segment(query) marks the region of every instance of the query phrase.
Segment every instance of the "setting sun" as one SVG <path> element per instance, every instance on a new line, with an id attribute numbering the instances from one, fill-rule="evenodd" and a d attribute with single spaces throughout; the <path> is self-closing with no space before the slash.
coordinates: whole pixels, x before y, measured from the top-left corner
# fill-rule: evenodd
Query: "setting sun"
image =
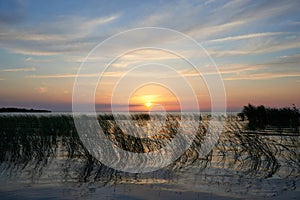
<path id="1" fill-rule="evenodd" d="M 151 111 L 155 112 L 167 110 L 166 111 L 174 111 L 180 110 L 180 105 L 179 107 L 178 101 L 175 95 L 170 91 L 166 88 L 160 85 L 156 84 L 148 84 L 136 89 L 131 95 L 130 98 L 129 102 L 130 106 L 130 111 L 134 112 L 141 111 L 145 111 L 147 112 L 151 110 Z M 123 98 L 119 97 L 115 96 L 116 99 L 121 99 Z"/>
<path id="2" fill-rule="evenodd" d="M 151 102 L 147 102 L 146 101 L 145 106 L 149 108 L 150 106 L 151 108 L 152 104 Z"/>

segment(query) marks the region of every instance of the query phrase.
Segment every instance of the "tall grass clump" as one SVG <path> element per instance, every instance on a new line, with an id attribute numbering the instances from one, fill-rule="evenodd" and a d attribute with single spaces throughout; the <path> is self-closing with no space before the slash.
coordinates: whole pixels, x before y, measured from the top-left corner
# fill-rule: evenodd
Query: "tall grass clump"
<path id="1" fill-rule="evenodd" d="M 258 106 L 257 107 L 250 104 L 247 105 L 249 106 L 244 106 L 242 112 L 238 114 L 241 119 L 244 120 L 246 116 L 249 122 L 248 127 L 248 128 L 252 130 L 261 129 L 265 129 L 267 125 L 272 126 L 279 128 L 292 128 L 294 132 L 299 132 L 299 124 L 300 114 L 299 109 L 298 109 L 294 106 L 291 108 L 266 108 L 266 107 L 262 105 Z"/>

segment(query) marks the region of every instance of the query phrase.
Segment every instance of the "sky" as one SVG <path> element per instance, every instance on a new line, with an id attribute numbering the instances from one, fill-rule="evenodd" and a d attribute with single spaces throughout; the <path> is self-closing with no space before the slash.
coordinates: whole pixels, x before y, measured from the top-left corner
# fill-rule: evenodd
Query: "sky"
<path id="1" fill-rule="evenodd" d="M 88 63 L 85 67 L 97 68 L 97 70 L 106 70 L 95 89 L 95 108 L 100 111 L 110 111 L 111 105 L 118 110 L 128 109 L 135 111 L 151 109 L 176 111 L 182 108 L 189 111 L 197 110 L 192 101 L 196 97 L 200 110 L 209 111 L 211 106 L 211 92 L 204 78 L 216 73 L 210 71 L 215 63 L 223 82 L 226 94 L 227 111 L 239 111 L 248 103 L 273 107 L 290 107 L 294 104 L 300 108 L 300 22 L 299 1 L 249 1 L 245 0 L 221 1 L 214 0 L 200 1 L 80 1 L 52 1 L 0 0 L 0 107 L 19 107 L 43 109 L 49 109 L 53 111 L 71 111 L 74 84 L 82 63 Z M 175 47 L 186 54 L 186 60 L 197 59 L 203 64 L 201 74 L 181 57 L 169 51 L 152 48 L 147 48 L 126 52 L 126 48 L 131 45 L 131 39 L 106 46 L 105 53 L 91 56 L 85 59 L 95 47 L 112 36 L 128 30 L 145 27 L 159 27 L 177 31 L 193 39 L 203 47 L 209 56 L 203 51 L 198 55 L 198 50 L 191 48 L 181 39 L 163 36 L 160 32 L 151 35 L 143 34 L 135 34 L 133 40 L 142 40 L 141 44 L 155 47 L 164 44 L 166 48 Z M 108 68 L 103 59 L 123 50 L 124 52 Z M 100 74 L 93 71 L 84 75 L 86 80 L 99 78 Z M 186 84 L 194 91 L 194 96 L 189 93 Z M 186 81 L 185 86 L 179 81 L 181 76 Z M 85 95 L 78 102 L 86 103 Z M 162 79 L 165 84 L 158 84 Z"/>

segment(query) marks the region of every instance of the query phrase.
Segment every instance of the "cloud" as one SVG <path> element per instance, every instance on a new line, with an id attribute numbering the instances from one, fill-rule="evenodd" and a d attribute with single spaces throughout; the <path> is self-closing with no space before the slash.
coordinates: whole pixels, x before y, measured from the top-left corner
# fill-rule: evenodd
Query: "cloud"
<path id="1" fill-rule="evenodd" d="M 62 74 L 44 75 L 34 75 L 26 76 L 26 78 L 37 79 L 51 79 L 64 78 L 68 78 L 85 77 L 87 78 L 92 77 L 99 77 L 100 75 L 98 73 L 88 74 L 79 74 L 81 75 L 75 74 L 71 74 L 71 73 L 69 74 Z M 106 72 L 101 76 L 107 77 L 119 77 L 124 74 L 124 72 L 120 72 L 116 71 L 117 72 Z"/>
<path id="2" fill-rule="evenodd" d="M 270 25 L 274 24 L 278 25 L 276 18 L 286 14 L 294 13 L 298 13 L 297 8 L 300 4 L 296 1 L 288 1 L 282 5 L 282 1 L 275 0 L 273 1 L 255 1 L 257 2 L 245 1 L 236 0 L 234 1 L 230 1 L 223 6 L 216 10 L 216 12 L 222 15 L 226 15 L 234 20 L 238 19 L 242 19 L 246 21 L 248 27 L 252 22 L 264 23 L 269 22 L 265 25 Z"/>
<path id="3" fill-rule="evenodd" d="M 99 42 L 114 34 L 127 29 L 144 26 L 156 26 L 170 28 L 183 32 L 193 37 L 199 41 L 211 40 L 211 42 L 234 41 L 245 39 L 271 36 L 276 33 L 260 33 L 246 34 L 234 36 L 225 36 L 238 30 L 241 31 L 245 27 L 252 26 L 255 32 L 257 22 L 269 20 L 267 25 L 272 23 L 272 19 L 296 9 L 298 4 L 294 1 L 284 4 L 276 1 L 272 1 L 267 3 L 263 2 L 231 1 L 223 5 L 220 3 L 212 3 L 208 2 L 202 3 L 188 3 L 183 1 L 175 3 L 165 3 L 152 12 L 145 8 L 137 11 L 138 17 L 130 21 L 121 21 L 125 24 L 113 23 L 119 20 L 123 20 L 122 15 L 118 12 L 105 16 L 98 17 L 68 16 L 60 16 L 49 22 L 38 26 L 21 26 L 23 27 L 5 25 L 1 27 L 0 40 L 1 47 L 5 48 L 14 53 L 27 55 L 46 56 L 62 55 L 66 56 L 74 56 L 87 53 Z M 227 54 L 223 52 L 215 53 L 218 55 L 240 55 L 247 54 L 248 50 L 242 51 L 233 49 Z M 152 43 L 164 41 L 164 38 L 157 37 Z M 165 10 L 172 10 L 172 12 L 165 12 Z M 208 10 L 207 6 L 212 6 Z M 211 50 L 217 51 L 216 48 Z M 105 28 L 109 25 L 109 29 Z"/>
<path id="4" fill-rule="evenodd" d="M 120 14 L 110 15 L 110 16 L 90 18 L 77 16 L 66 16 L 58 18 L 54 21 L 47 23 L 44 25 L 33 27 L 20 27 L 4 25 L 0 26 L 1 30 L 0 37 L 0 46 L 14 53 L 26 55 L 47 56 L 57 55 L 63 53 L 72 53 L 89 51 L 96 44 L 95 41 L 99 42 L 108 34 L 102 31 L 101 34 L 97 34 L 101 27 L 111 23 L 119 18 Z"/>
<path id="5" fill-rule="evenodd" d="M 138 71 L 127 75 L 128 76 L 142 77 L 144 76 L 151 77 L 149 76 L 167 78 L 175 78 L 181 75 L 185 77 L 198 77 L 201 75 L 212 75 L 219 74 L 226 78 L 224 80 L 249 80 L 268 79 L 288 77 L 295 77 L 299 76 L 299 70 L 296 66 L 300 61 L 300 54 L 294 54 L 296 55 L 281 56 L 269 61 L 264 63 L 252 64 L 247 64 L 243 63 L 237 64 L 230 64 L 218 66 L 218 71 L 212 70 L 215 69 L 209 66 L 201 68 L 201 74 L 197 71 L 193 69 L 187 69 L 183 68 L 173 69 L 177 71 L 178 75 L 161 69 L 149 68 L 149 72 L 145 73 L 145 71 L 142 73 Z M 127 72 L 122 69 L 122 67 L 130 65 L 133 58 L 148 55 L 142 53 L 148 53 L 151 51 L 147 51 L 143 52 L 137 52 L 131 56 L 123 57 L 127 59 L 121 60 L 115 64 L 121 64 L 115 66 L 112 64 L 115 69 L 112 68 L 113 71 L 108 71 L 103 74 L 103 77 L 119 77 L 123 76 Z M 99 74 L 94 73 L 77 75 L 76 73 L 72 73 L 68 74 L 39 75 L 26 76 L 26 78 L 46 79 L 67 78 L 74 78 L 78 76 L 83 77 L 99 77 Z M 171 55 L 166 54 L 165 60 L 169 60 Z M 147 59 L 155 59 L 155 55 L 153 58 L 151 56 Z"/>
<path id="6" fill-rule="evenodd" d="M 281 51 L 300 48 L 300 37 L 299 33 L 288 33 L 276 34 L 268 33 L 263 36 L 261 35 L 257 35 L 254 37 L 250 37 L 251 35 L 240 36 L 224 38 L 213 40 L 219 42 L 225 42 L 229 41 L 232 42 L 225 45 L 220 45 L 216 46 L 212 45 L 209 45 L 210 41 L 207 42 L 205 46 L 210 55 L 217 57 L 222 57 L 240 55 L 246 55 L 263 54 Z M 248 36 L 249 41 L 241 42 L 237 43 L 236 40 L 243 38 L 247 38 Z"/>
<path id="7" fill-rule="evenodd" d="M 121 16 L 118 14 L 114 14 L 116 15 L 102 17 L 98 17 L 91 19 L 83 19 L 80 24 L 80 21 L 79 24 L 79 29 L 82 29 L 80 30 L 90 32 L 92 31 L 96 28 L 103 25 L 110 23 L 118 19 Z"/>
<path id="8" fill-rule="evenodd" d="M 234 65 L 222 66 L 218 66 L 218 71 L 217 71 L 210 67 L 202 68 L 201 73 L 201 74 L 197 71 L 192 69 L 193 70 L 181 70 L 177 71 L 183 76 L 188 77 L 199 77 L 200 75 L 214 75 L 218 74 L 222 75 L 235 74 L 246 73 L 250 72 L 254 72 L 257 70 L 261 70 L 267 67 L 268 66 L 262 65 L 254 65 L 240 64 L 236 64 Z"/>
<path id="9" fill-rule="evenodd" d="M 53 79 L 62 78 L 75 78 L 79 75 L 75 74 L 56 74 L 52 75 L 34 75 L 26 76 L 26 78 L 42 79 L 50 79 L 55 78 Z M 86 74 L 84 75 L 80 75 L 83 77 L 96 77 L 96 74 Z"/>
<path id="10" fill-rule="evenodd" d="M 228 81 L 241 80 L 262 80 L 278 78 L 296 77 L 300 77 L 300 73 L 284 73 L 280 74 L 268 73 L 259 73 L 255 74 L 249 74 L 241 75 L 225 78 L 223 79 Z"/>
<path id="11" fill-rule="evenodd" d="M 255 53 L 266 53 L 280 51 L 290 49 L 300 48 L 300 39 L 298 38 L 289 38 L 286 40 L 282 41 L 271 41 L 260 46 L 256 49 L 255 48 Z"/>
<path id="12" fill-rule="evenodd" d="M 230 64 L 218 66 L 218 72 L 214 71 L 209 67 L 203 68 L 200 73 L 205 76 L 206 75 L 214 75 L 219 74 L 223 76 L 224 80 L 256 80 L 280 78 L 299 77 L 300 75 L 300 71 L 298 67 L 298 63 L 300 62 L 300 54 L 294 54 L 296 55 L 282 56 L 278 57 L 270 61 L 264 63 L 252 64 Z M 186 77 L 199 77 L 198 71 L 194 70 L 189 70 L 185 69 L 183 70 L 179 70 L 180 74 Z"/>
<path id="13" fill-rule="evenodd" d="M 136 21 L 132 22 L 131 26 L 136 27 L 162 27 L 169 28 L 181 31 L 190 28 L 191 24 L 195 24 L 195 20 L 199 21 L 199 17 L 202 16 L 203 10 L 205 9 L 204 4 L 196 3 L 188 3 L 184 1 L 177 1 L 176 3 L 172 2 L 166 2 L 160 5 L 159 7 L 155 6 L 152 9 L 149 13 L 150 8 L 146 8 L 144 12 L 142 9 L 141 17 Z"/>
<path id="14" fill-rule="evenodd" d="M 67 38 L 67 36 L 56 34 L 47 34 L 37 33 L 30 31 L 19 32 L 16 30 L 8 30 L 8 31 L 0 33 L 0 37 L 4 40 L 8 41 L 12 40 L 23 41 L 42 42 L 45 41 L 49 42 L 54 41 L 59 41 L 66 40 Z"/>
<path id="15" fill-rule="evenodd" d="M 300 5 L 299 2 L 293 1 L 283 4 L 279 1 L 259 1 L 255 2 L 245 1 L 230 1 L 224 5 L 220 4 L 214 9 L 209 9 L 212 11 L 209 14 L 196 18 L 200 22 L 192 24 L 189 29 L 184 32 L 194 37 L 198 40 L 213 40 L 217 37 L 219 38 L 225 35 L 231 35 L 235 32 L 248 33 L 244 31 L 248 31 L 250 26 L 253 31 L 259 30 L 260 25 L 264 24 L 264 29 L 275 26 L 278 27 L 283 25 L 277 22 L 281 21 L 280 16 L 286 15 L 290 15 L 294 13 L 298 13 L 297 9 Z"/>
<path id="16" fill-rule="evenodd" d="M 18 68 L 4 69 L 1 71 L 8 72 L 27 72 L 36 71 L 36 68 L 32 67 L 30 68 Z"/>
<path id="17" fill-rule="evenodd" d="M 242 20 L 236 20 L 238 21 L 234 21 L 216 25 L 210 26 L 210 25 L 208 26 L 192 29 L 191 30 L 187 32 L 187 34 L 199 40 L 204 40 L 215 35 L 217 35 L 221 33 L 224 33 L 232 31 L 232 29 L 239 27 L 242 25 L 246 24 L 246 21 Z"/>
<path id="18" fill-rule="evenodd" d="M 239 69 L 236 70 L 233 68 L 227 70 L 228 73 L 224 73 L 221 68 L 220 70 L 222 75 L 226 75 L 224 79 L 225 80 L 263 80 L 279 78 L 285 78 L 300 77 L 300 71 L 298 67 L 298 64 L 300 60 L 300 54 L 294 54 L 296 55 L 285 56 L 281 56 L 274 59 L 268 62 L 260 64 L 253 65 L 249 65 L 249 67 L 248 68 L 244 66 Z M 247 69 L 245 70 L 242 69 Z"/>
<path id="19" fill-rule="evenodd" d="M 17 54 L 27 55 L 36 56 L 52 56 L 60 54 L 58 53 L 60 52 L 50 51 L 46 51 L 45 49 L 41 50 L 34 49 L 34 47 L 28 47 L 30 48 L 24 47 L 5 47 L 11 52 Z"/>
<path id="20" fill-rule="evenodd" d="M 233 36 L 217 39 L 206 41 L 209 42 L 222 42 L 238 40 L 249 39 L 260 37 L 263 37 L 270 36 L 283 34 L 283 32 L 266 32 L 264 33 L 255 33 L 243 35 Z"/>
<path id="21" fill-rule="evenodd" d="M 276 64 L 280 64 L 281 66 L 292 65 L 296 65 L 294 64 L 298 65 L 300 62 L 300 54 L 295 54 L 293 55 L 285 55 L 277 57 L 273 62 Z"/>
<path id="22" fill-rule="evenodd" d="M 154 65 L 154 63 L 160 63 L 164 61 L 178 60 L 182 60 L 182 58 L 172 52 L 162 49 L 155 49 L 148 48 L 144 49 L 140 49 L 132 51 L 129 52 L 123 55 L 116 60 L 110 65 L 111 67 L 120 68 L 125 68 L 133 65 L 137 66 L 140 64 L 150 64 Z"/>
<path id="23" fill-rule="evenodd" d="M 100 26 L 108 24 L 119 18 L 119 15 L 114 15 L 110 16 L 92 18 L 89 18 L 77 16 L 67 16 L 61 17 L 53 21 L 41 26 L 36 27 L 24 28 L 21 32 L 19 29 L 5 26 L 2 28 L 6 28 L 0 34 L 1 40 L 8 41 L 20 41 L 43 42 L 49 42 L 70 41 L 75 39 L 82 38 L 88 35 Z M 52 31 L 55 30 L 55 32 Z"/>
<path id="24" fill-rule="evenodd" d="M 9 50 L 13 53 L 36 56 L 63 56 L 63 62 L 80 62 L 84 61 L 84 56 L 99 42 L 111 35 L 111 33 L 116 33 L 128 28 L 139 26 L 160 26 L 168 28 L 173 28 L 183 32 L 195 38 L 199 41 L 206 41 L 207 49 L 212 56 L 217 57 L 224 57 L 229 56 L 262 54 L 291 49 L 300 48 L 299 34 L 280 28 L 280 20 L 272 20 L 285 14 L 293 13 L 299 3 L 291 2 L 284 4 L 278 1 L 264 2 L 232 1 L 225 4 L 213 2 L 200 3 L 187 3 L 183 1 L 176 4 L 172 3 L 166 3 L 152 12 L 137 11 L 139 17 L 134 21 L 121 21 L 125 24 L 121 26 L 115 21 L 123 19 L 121 14 L 115 13 L 106 16 L 96 17 L 70 16 L 60 16 L 49 22 L 39 26 L 17 26 L 1 25 L 0 42 L 1 47 Z M 136 52 L 129 55 L 125 55 L 121 60 L 112 64 L 112 67 L 123 68 L 129 65 L 137 64 L 137 60 L 151 61 L 153 60 L 166 61 L 177 58 L 171 55 L 164 55 L 159 52 L 154 52 L 144 53 Z M 250 72 L 255 72 L 257 74 L 266 75 L 259 70 L 270 68 L 271 65 L 242 64 L 233 66 L 220 66 L 220 73 L 223 75 L 235 75 L 240 73 L 240 77 L 246 77 L 245 73 L 249 73 L 247 77 L 258 78 L 259 75 L 253 76 L 249 76 Z M 37 75 L 27 76 L 27 78 L 53 79 L 58 78 L 74 78 L 78 75 L 74 73 L 62 74 L 58 72 L 58 74 L 46 75 Z M 149 44 L 153 44 L 161 42 L 166 42 L 166 38 L 158 36 L 153 39 L 149 37 Z M 2 70 L 7 72 L 28 71 L 35 71 L 35 68 L 21 68 L 19 69 L 10 69 Z M 282 61 L 277 60 L 274 64 L 288 65 L 292 58 L 281 58 Z M 190 70 L 184 70 L 179 72 L 186 76 L 199 76 Z M 121 72 L 116 71 L 107 73 L 105 76 L 116 77 L 121 75 Z M 32 62 L 43 62 L 43 59 L 37 59 L 34 57 L 28 57 L 25 61 Z M 266 30 L 272 31 L 275 23 L 279 27 L 275 30 L 284 30 L 288 32 L 262 32 Z M 101 65 L 101 59 L 97 58 L 92 58 L 88 61 L 97 62 Z M 99 75 L 95 74 L 86 74 L 80 76 L 91 77 L 95 77 Z M 215 73 L 208 70 L 203 72 L 205 74 Z M 106 53 L 109 55 L 113 48 L 109 48 Z M 222 45 L 223 42 L 231 42 L 227 45 Z M 251 28 L 251 33 L 248 32 L 247 26 Z M 213 9 L 206 9 L 209 5 Z M 165 12 L 166 9 L 173 12 Z M 264 25 L 263 29 L 258 26 Z M 52 62 L 50 59 L 44 61 Z M 281 71 L 282 75 L 286 74 Z M 106 28 L 107 24 L 110 28 Z"/>
<path id="25" fill-rule="evenodd" d="M 215 5 L 209 5 L 210 2 L 206 2 L 202 4 L 198 3 L 192 3 L 180 2 L 176 4 L 164 4 L 150 14 L 142 17 L 138 22 L 132 22 L 141 26 L 159 26 L 174 29 L 182 32 L 194 38 L 199 42 L 207 42 L 213 43 L 229 41 L 238 41 L 248 39 L 256 39 L 264 37 L 279 36 L 285 33 L 280 32 L 261 32 L 261 30 L 268 30 L 268 28 L 279 27 L 281 26 L 279 17 L 283 15 L 290 15 L 297 12 L 296 8 L 300 6 L 297 2 L 293 1 L 283 4 L 279 1 L 270 1 L 266 2 L 262 1 L 255 2 L 243 1 L 231 1 L 225 4 L 219 3 L 212 3 Z M 265 49 L 256 49 L 257 43 L 253 47 L 243 46 L 243 43 L 235 43 L 237 49 L 217 49 L 215 45 L 211 50 L 217 56 L 221 56 L 244 55 L 256 53 L 257 54 L 268 52 L 278 51 L 291 48 L 298 48 L 298 45 L 290 46 L 285 45 L 281 47 L 274 44 L 275 48 Z M 160 42 L 164 40 L 163 38 L 157 38 L 156 42 Z M 250 26 L 253 33 L 249 34 L 249 28 Z M 263 23 L 264 29 L 259 28 Z M 165 12 L 165 10 L 172 10 L 172 12 Z M 281 29 L 287 31 L 289 29 Z M 235 34 L 239 32 L 239 36 Z M 189 12 L 182 12 L 187 10 Z M 213 6 L 208 8 L 207 6 Z"/>

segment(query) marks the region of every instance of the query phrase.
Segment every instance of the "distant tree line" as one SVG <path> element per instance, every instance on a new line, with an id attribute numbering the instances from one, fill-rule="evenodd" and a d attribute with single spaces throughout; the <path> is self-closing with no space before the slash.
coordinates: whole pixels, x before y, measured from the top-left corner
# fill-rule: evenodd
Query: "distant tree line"
<path id="1" fill-rule="evenodd" d="M 297 133 L 299 130 L 299 122 L 300 114 L 299 109 L 297 109 L 293 104 L 293 108 L 266 108 L 266 107 L 262 105 L 258 106 L 257 107 L 250 104 L 246 105 L 248 106 L 244 106 L 242 112 L 237 115 L 242 119 L 240 120 L 244 120 L 247 118 L 249 122 L 248 127 L 248 128 L 253 130 L 256 129 L 265 129 L 267 125 L 269 125 L 281 128 L 285 127 L 288 128 L 293 128 Z"/>
<path id="2" fill-rule="evenodd" d="M 3 112 L 8 113 L 17 113 L 15 112 L 22 113 L 39 113 L 52 112 L 49 110 L 39 110 L 33 109 L 17 108 L 6 108 L 2 107 L 4 108 L 0 108 L 0 112 L 3 113 Z"/>

